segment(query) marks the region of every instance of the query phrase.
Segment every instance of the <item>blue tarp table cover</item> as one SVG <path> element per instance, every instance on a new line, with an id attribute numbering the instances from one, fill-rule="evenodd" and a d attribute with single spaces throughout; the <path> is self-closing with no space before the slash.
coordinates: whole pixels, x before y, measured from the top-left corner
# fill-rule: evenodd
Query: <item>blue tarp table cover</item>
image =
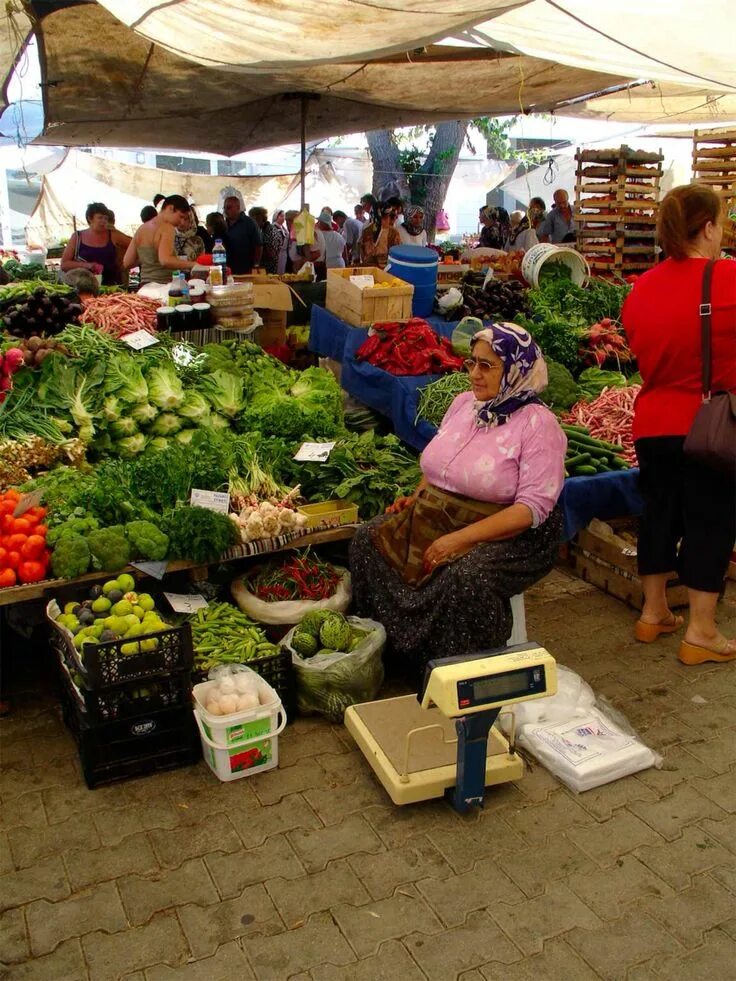
<path id="1" fill-rule="evenodd" d="M 342 362 L 346 343 L 349 337 L 355 333 L 361 337 L 361 343 L 367 336 L 367 328 L 355 328 L 324 308 L 313 304 L 311 313 L 310 328 L 309 349 L 320 356 L 327 357 Z M 457 322 L 446 322 L 440 317 L 432 316 L 425 319 L 436 332 L 449 338 Z"/>

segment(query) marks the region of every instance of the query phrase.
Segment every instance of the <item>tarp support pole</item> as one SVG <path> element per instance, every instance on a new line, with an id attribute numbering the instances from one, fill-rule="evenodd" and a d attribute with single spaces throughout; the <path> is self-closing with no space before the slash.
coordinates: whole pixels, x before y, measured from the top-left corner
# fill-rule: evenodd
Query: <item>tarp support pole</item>
<path id="1" fill-rule="evenodd" d="M 300 210 L 304 211 L 306 200 L 306 187 L 305 183 L 306 175 L 306 127 L 307 105 L 308 99 L 306 94 L 300 95 L 300 120 L 301 124 L 300 141 L 300 171 L 301 193 L 301 205 Z"/>

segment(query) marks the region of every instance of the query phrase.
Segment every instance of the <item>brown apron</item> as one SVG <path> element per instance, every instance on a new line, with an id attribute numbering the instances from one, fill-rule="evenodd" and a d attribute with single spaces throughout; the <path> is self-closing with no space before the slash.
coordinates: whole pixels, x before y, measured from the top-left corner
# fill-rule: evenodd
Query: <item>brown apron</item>
<path id="1" fill-rule="evenodd" d="M 429 571 L 424 567 L 424 552 L 437 539 L 503 510 L 507 505 L 485 502 L 450 493 L 430 485 L 422 489 L 414 503 L 400 512 L 383 521 L 372 529 L 372 537 L 375 545 L 389 565 L 395 569 L 409 585 L 415 588 L 422 586 L 440 566 L 453 561 L 472 550 L 470 545 L 453 554 Z"/>

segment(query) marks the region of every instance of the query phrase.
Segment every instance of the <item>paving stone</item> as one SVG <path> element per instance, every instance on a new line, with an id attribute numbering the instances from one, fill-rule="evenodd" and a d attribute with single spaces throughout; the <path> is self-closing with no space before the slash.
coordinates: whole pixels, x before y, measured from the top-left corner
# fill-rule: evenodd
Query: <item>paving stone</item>
<path id="1" fill-rule="evenodd" d="M 311 969 L 310 976 L 313 981 L 425 981 L 425 977 L 402 944 L 397 941 L 388 941 L 382 945 L 377 954 L 360 960 L 356 963 L 343 967 L 332 965 L 318 965 Z"/>
<path id="2" fill-rule="evenodd" d="M 306 758 L 301 760 L 286 768 L 278 768 L 262 773 L 254 787 L 256 794 L 262 805 L 274 804 L 288 795 L 301 792 L 307 790 L 326 786 L 327 778 L 325 772 L 314 759 Z"/>
<path id="3" fill-rule="evenodd" d="M 55 786 L 42 791 L 42 797 L 49 824 L 55 825 L 83 815 L 121 805 L 127 801 L 125 794 L 124 785 L 101 786 L 92 792 L 85 786 Z"/>
<path id="4" fill-rule="evenodd" d="M 355 873 L 346 860 L 339 860 L 330 864 L 324 871 L 290 879 L 276 877 L 265 882 L 266 888 L 280 915 L 289 930 L 304 924 L 312 913 L 324 911 L 338 904 L 348 904 L 354 906 L 360 906 L 369 902 L 371 898 Z"/>
<path id="5" fill-rule="evenodd" d="M 426 835 L 437 848 L 456 873 L 463 873 L 471 870 L 477 862 L 490 858 L 500 859 L 501 854 L 507 851 L 521 852 L 530 847 L 504 820 L 500 815 L 496 815 L 493 824 L 485 823 L 481 834 L 480 826 L 473 832 L 453 828 L 449 829 L 429 830 Z M 420 839 L 411 839 L 410 844 L 414 841 Z"/>
<path id="6" fill-rule="evenodd" d="M 43 804 L 42 791 L 34 791 L 5 801 L 0 805 L 0 830 L 4 831 L 18 827 L 36 827 L 48 825 Z"/>
<path id="7" fill-rule="evenodd" d="M 31 753 L 33 765 L 41 767 L 55 765 L 58 760 L 77 757 L 77 747 L 72 735 L 65 730 L 53 739 L 37 739 L 31 740 Z"/>
<path id="8" fill-rule="evenodd" d="M 441 829 L 451 830 L 461 834 L 463 826 L 458 815 L 447 802 L 434 800 L 416 804 L 409 807 L 396 808 L 393 804 L 370 807 L 365 810 L 364 815 L 389 850 L 395 848 L 408 842 L 412 837 Z"/>
<path id="9" fill-rule="evenodd" d="M 324 964 L 340 965 L 353 964 L 357 958 L 329 913 L 316 913 L 304 927 L 275 935 L 250 937 L 242 943 L 258 981 L 275 981 L 301 971 L 310 970 L 312 966 Z"/>
<path id="10" fill-rule="evenodd" d="M 205 856 L 205 861 L 221 897 L 227 899 L 240 895 L 246 886 L 277 876 L 289 879 L 304 875 L 304 869 L 287 839 L 282 834 L 268 838 L 261 846 L 241 851 L 235 859 L 232 855 L 216 853 Z"/>
<path id="11" fill-rule="evenodd" d="M 317 756 L 316 760 L 325 773 L 327 780 L 327 786 L 336 786 L 354 783 L 358 780 L 364 779 L 366 780 L 373 779 L 372 771 L 367 761 L 361 752 L 355 748 L 356 744 L 352 743 L 352 748 L 340 754 L 328 753 Z"/>
<path id="12" fill-rule="evenodd" d="M 255 847 L 261 844 L 270 836 L 297 829 L 315 830 L 322 827 L 322 823 L 301 794 L 293 794 L 283 798 L 280 802 L 267 806 L 256 805 L 253 808 L 229 813 L 230 820 L 246 846 Z"/>
<path id="13" fill-rule="evenodd" d="M 145 981 L 255 981 L 255 977 L 248 963 L 244 952 L 236 941 L 221 946 L 212 957 L 194 961 L 178 967 L 169 967 L 165 965 L 157 965 L 146 970 Z"/>
<path id="14" fill-rule="evenodd" d="M 701 793 L 693 785 L 679 785 L 669 796 L 653 803 L 649 802 L 633 801 L 629 806 L 629 810 L 638 816 L 663 837 L 672 840 L 679 837 L 684 827 L 706 818 L 717 820 L 725 816 L 725 812 L 709 798 Z"/>
<path id="15" fill-rule="evenodd" d="M 452 876 L 453 871 L 432 842 L 425 836 L 418 836 L 405 845 L 387 852 L 374 855 L 354 855 L 349 858 L 350 864 L 373 899 L 382 899 L 392 895 L 398 886 L 422 879 L 444 879 Z"/>
<path id="16" fill-rule="evenodd" d="M 574 873 L 565 880 L 568 887 L 602 919 L 615 919 L 625 914 L 629 906 L 636 901 L 646 897 L 668 897 L 674 894 L 672 888 L 632 855 L 625 855 L 616 861 L 613 867 L 601 870 Z"/>
<path id="17" fill-rule="evenodd" d="M 706 820 L 699 822 L 699 827 L 703 829 L 708 835 L 726 848 L 732 853 L 736 854 L 736 815 L 731 815 L 721 820 Z"/>
<path id="18" fill-rule="evenodd" d="M 52 953 L 27 960 L 13 966 L 12 970 L 5 972 L 0 971 L 0 978 L 9 981 L 86 981 L 88 974 L 79 939 L 72 939 L 63 943 Z"/>
<path id="19" fill-rule="evenodd" d="M 717 776 L 694 781 L 694 785 L 699 792 L 703 794 L 724 810 L 732 814 L 736 813 L 736 774 L 731 771 Z"/>
<path id="20" fill-rule="evenodd" d="M 663 755 L 666 761 L 669 755 L 669 751 L 683 744 L 685 745 L 691 740 L 697 738 L 697 731 L 675 715 L 655 720 L 650 720 L 639 731 L 644 742 L 651 748 Z M 640 779 L 641 774 L 636 777 Z"/>
<path id="21" fill-rule="evenodd" d="M 162 867 L 175 868 L 188 859 L 201 856 L 216 851 L 231 853 L 239 851 L 242 847 L 242 843 L 234 828 L 225 814 L 218 813 L 213 815 L 206 823 L 174 830 L 164 829 L 155 829 L 148 833 L 149 838 Z"/>
<path id="22" fill-rule="evenodd" d="M 574 929 L 566 937 L 567 942 L 580 953 L 585 960 L 602 978 L 613 981 L 626 977 L 627 969 L 658 954 L 675 954 L 682 949 L 675 939 L 658 924 L 642 912 L 632 912 L 617 920 L 608 922 L 595 930 Z"/>
<path id="23" fill-rule="evenodd" d="M 61 942 L 87 933 L 92 925 L 97 929 L 110 933 L 126 929 L 127 924 L 126 917 L 115 883 L 107 882 L 56 903 L 39 900 L 26 907 L 26 919 L 32 954 L 36 956 L 49 953 Z"/>
<path id="24" fill-rule="evenodd" d="M 127 801 L 146 804 L 158 800 L 163 796 L 181 794 L 186 795 L 192 793 L 198 789 L 206 789 L 212 787 L 212 773 L 203 761 L 193 765 L 156 773 L 154 780 L 149 776 L 131 780 L 126 780 L 124 784 Z"/>
<path id="25" fill-rule="evenodd" d="M 528 845 L 512 843 L 501 849 L 495 859 L 497 863 L 516 884 L 528 898 L 532 898 L 542 894 L 549 883 L 558 879 L 565 878 L 575 872 L 589 873 L 596 867 L 591 859 L 572 842 L 564 832 L 530 849 Z"/>
<path id="26" fill-rule="evenodd" d="M 144 833 L 125 838 L 121 843 L 88 851 L 84 847 L 64 853 L 64 862 L 73 892 L 98 882 L 113 879 L 126 874 L 145 873 L 156 870 L 159 866 L 147 837 Z"/>
<path id="27" fill-rule="evenodd" d="M 643 821 L 625 808 L 615 812 L 610 821 L 591 827 L 569 830 L 568 835 L 575 844 L 584 851 L 600 866 L 609 867 L 619 858 L 642 845 L 655 845 L 662 841 L 661 837 Z"/>
<path id="28" fill-rule="evenodd" d="M 726 737 L 722 735 L 714 739 L 694 741 L 687 745 L 687 751 L 711 770 L 717 773 L 724 773 L 733 767 L 736 762 L 736 736 L 731 730 Z"/>
<path id="29" fill-rule="evenodd" d="M 694 705 L 690 702 L 689 710 L 684 713 L 678 713 L 678 718 L 697 731 L 701 738 L 708 739 L 718 735 L 721 730 L 732 730 L 734 723 L 733 707 L 726 702 L 709 700 L 704 703 Z"/>
<path id="30" fill-rule="evenodd" d="M 348 815 L 365 811 L 365 809 L 374 805 L 384 805 L 386 793 L 376 780 L 364 778 L 351 784 L 305 791 L 303 795 L 325 826 L 329 826 L 340 822 Z"/>
<path id="31" fill-rule="evenodd" d="M 649 915 L 661 923 L 665 929 L 687 947 L 693 947 L 702 943 L 704 933 L 730 918 L 734 911 L 734 897 L 730 892 L 708 875 L 694 877 L 692 886 L 673 896 L 647 902 L 644 907 Z"/>
<path id="32" fill-rule="evenodd" d="M 441 932 L 441 923 L 418 892 L 414 886 L 406 886 L 392 897 L 359 907 L 344 905 L 336 906 L 331 910 L 333 918 L 360 959 L 378 952 L 379 944 L 390 939 L 398 939 L 415 932 L 429 934 Z"/>
<path id="33" fill-rule="evenodd" d="M 630 776 L 596 788 L 589 790 L 580 796 L 580 803 L 585 810 L 598 821 L 607 821 L 616 810 L 634 801 L 655 802 L 659 796 L 650 788 L 637 780 L 636 776 Z"/>
<path id="34" fill-rule="evenodd" d="M 682 889 L 690 885 L 690 876 L 704 872 L 722 865 L 728 865 L 733 862 L 733 855 L 727 851 L 710 836 L 696 827 L 685 828 L 680 839 L 664 844 L 639 848 L 635 853 L 637 858 L 676 889 Z"/>
<path id="35" fill-rule="evenodd" d="M 542 952 L 544 942 L 575 927 L 594 929 L 601 922 L 596 914 L 590 909 L 563 883 L 556 882 L 549 885 L 543 897 L 527 900 L 521 904 L 510 905 L 500 898 L 487 912 L 525 954 Z"/>
<path id="36" fill-rule="evenodd" d="M 25 868 L 35 864 L 47 857 L 78 847 L 83 848 L 87 851 L 97 849 L 101 844 L 90 815 L 82 815 L 51 826 L 30 829 L 20 828 L 12 829 L 7 833 L 16 867 Z"/>
<path id="37" fill-rule="evenodd" d="M 342 754 L 346 752 L 344 744 L 340 741 L 332 730 L 326 727 L 320 727 L 308 733 L 292 733 L 288 727 L 279 738 L 279 767 L 288 767 L 306 757 L 316 757 L 322 754 Z"/>
<path id="38" fill-rule="evenodd" d="M 599 981 L 599 977 L 563 939 L 557 938 L 545 942 L 543 952 L 515 963 L 504 965 L 493 963 L 483 965 L 480 969 L 481 975 L 488 981 Z"/>
<path id="39" fill-rule="evenodd" d="M 541 842 L 547 837 L 573 827 L 583 827 L 592 825 L 591 816 L 570 796 L 564 790 L 559 790 L 542 803 L 532 805 L 505 815 L 506 819 L 513 829 L 519 833 L 530 842 Z"/>
<path id="40" fill-rule="evenodd" d="M 428 903 L 446 926 L 451 927 L 461 925 L 469 912 L 489 907 L 500 899 L 507 903 L 520 903 L 526 898 L 522 892 L 498 866 L 495 859 L 489 859 L 476 864 L 472 871 L 446 879 L 428 879 L 417 881 L 417 887 Z"/>
<path id="41" fill-rule="evenodd" d="M 161 914 L 157 915 L 143 926 L 112 934 L 96 931 L 83 937 L 81 942 L 88 967 L 91 981 L 108 981 L 122 975 L 163 963 L 173 966 L 184 963 L 190 955 L 186 940 L 175 914 Z"/>
<path id="42" fill-rule="evenodd" d="M 527 802 L 538 803 L 546 801 L 551 794 L 559 790 L 560 786 L 559 781 L 548 771 L 536 763 L 526 763 L 524 776 L 517 786 L 522 796 Z"/>
<path id="43" fill-rule="evenodd" d="M 22 769 L 32 762 L 31 740 L 28 738 L 23 739 L 18 739 L 8 743 L 0 744 L 0 765 L 4 768 L 15 768 Z"/>
<path id="44" fill-rule="evenodd" d="M 657 978 L 666 981 L 710 981 L 714 978 L 727 978 L 732 976 L 736 962 L 736 942 L 719 930 L 712 930 L 706 934 L 704 945 L 679 957 L 672 956 L 655 959 L 654 964 Z"/>
<path id="45" fill-rule="evenodd" d="M 104 810 L 93 814 L 93 820 L 103 846 L 117 844 L 130 835 L 159 828 L 175 828 L 180 821 L 172 803 L 165 799 L 144 804 L 136 803 L 109 810 Z"/>
<path id="46" fill-rule="evenodd" d="M 254 808 L 258 806 L 257 800 L 252 792 L 248 792 L 243 798 L 234 802 L 226 792 L 220 795 L 219 788 L 229 786 L 219 782 L 210 786 L 193 788 L 190 792 L 180 791 L 168 795 L 165 800 L 166 814 L 170 811 L 172 818 L 164 819 L 159 826 L 169 827 L 173 818 L 176 827 L 182 828 L 205 823 L 215 814 L 223 813 L 227 814 L 239 807 Z M 234 781 L 237 785 L 243 781 Z"/>
<path id="47" fill-rule="evenodd" d="M 677 786 L 696 777 L 709 776 L 715 775 L 715 770 L 705 766 L 682 746 L 675 746 L 665 752 L 662 769 L 652 768 L 637 774 L 637 779 L 661 795 L 669 793 Z"/>
<path id="48" fill-rule="evenodd" d="M 62 859 L 58 856 L 53 856 L 25 869 L 9 873 L 0 878 L 0 912 L 13 907 L 20 906 L 38 899 L 47 899 L 53 901 L 62 900 L 70 894 L 70 889 Z"/>
<path id="49" fill-rule="evenodd" d="M 252 933 L 261 932 L 281 932 L 283 927 L 274 906 L 262 884 L 247 887 L 238 898 L 223 901 L 208 907 L 186 905 L 178 909 L 179 918 L 193 954 L 196 959 L 212 956 L 220 945 Z"/>
<path id="50" fill-rule="evenodd" d="M 370 826 L 361 816 L 354 815 L 345 819 L 341 824 L 312 831 L 297 830 L 288 833 L 287 837 L 308 872 L 318 871 L 325 868 L 333 859 L 346 857 L 361 852 L 378 852 L 382 850 L 381 842 Z"/>
<path id="51" fill-rule="evenodd" d="M 413 934 L 404 939 L 404 944 L 430 981 L 454 981 L 460 972 L 486 965 L 490 956 L 497 962 L 508 964 L 520 959 L 521 953 L 485 912 L 477 912 L 469 915 L 464 925 L 436 935 Z"/>
<path id="52" fill-rule="evenodd" d="M 15 865 L 11 851 L 7 832 L 0 832 L 0 876 L 15 870 Z"/>
<path id="53" fill-rule="evenodd" d="M 60 761 L 52 767 L 22 768 L 7 767 L 0 771 L 0 798 L 4 802 L 31 792 L 40 791 L 52 787 L 58 787 L 69 788 L 83 785 L 75 760 L 69 759 Z"/>
<path id="54" fill-rule="evenodd" d="M 30 951 L 26 931 L 23 909 L 10 909 L 0 915 L 0 963 L 12 963 L 25 960 L 30 955 Z"/>
<path id="55" fill-rule="evenodd" d="M 218 901 L 219 896 L 202 859 L 193 859 L 185 863 L 177 869 L 157 872 L 147 877 L 135 875 L 122 877 L 116 881 L 124 907 L 131 925 L 141 925 L 146 923 L 154 913 L 185 904 L 193 903 L 202 906 L 208 906 Z"/>

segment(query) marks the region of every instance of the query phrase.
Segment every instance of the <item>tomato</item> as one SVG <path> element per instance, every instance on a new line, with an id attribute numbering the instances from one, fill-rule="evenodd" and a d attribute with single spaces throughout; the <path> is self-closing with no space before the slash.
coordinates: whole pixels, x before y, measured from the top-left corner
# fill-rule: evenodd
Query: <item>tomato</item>
<path id="1" fill-rule="evenodd" d="M 12 570 L 16 570 L 21 560 L 21 556 L 19 551 L 11 550 L 13 551 L 8 551 L 6 558 L 6 566 Z"/>
<path id="2" fill-rule="evenodd" d="M 0 588 L 8 587 L 16 585 L 17 579 L 16 574 L 12 568 L 5 568 L 0 571 Z"/>
<path id="3" fill-rule="evenodd" d="M 7 551 L 4 547 L 0 546 L 0 570 L 6 567 Z"/>
<path id="4" fill-rule="evenodd" d="M 44 578 L 45 570 L 43 563 L 36 561 L 24 561 L 19 564 L 18 571 L 18 576 L 21 582 L 26 583 L 36 582 Z"/>
<path id="5" fill-rule="evenodd" d="M 34 530 L 34 534 L 39 535 L 45 538 L 48 532 L 48 527 L 44 524 L 37 524 Z"/>
<path id="6" fill-rule="evenodd" d="M 6 546 L 10 551 L 19 551 L 25 543 L 28 537 L 28 535 L 24 533 L 14 533 L 7 537 Z"/>
<path id="7" fill-rule="evenodd" d="M 41 536 L 37 534 L 32 534 L 26 539 L 21 548 L 21 556 L 26 560 L 37 560 L 45 548 L 45 539 Z"/>
<path id="8" fill-rule="evenodd" d="M 8 514 L 12 514 L 16 506 L 16 502 L 3 499 L 0 502 L 0 515 Z"/>
<path id="9" fill-rule="evenodd" d="M 36 523 L 45 517 L 47 513 L 47 509 L 40 506 L 35 506 L 28 509 L 23 516 Z"/>
<path id="10" fill-rule="evenodd" d="M 5 533 L 10 533 L 15 520 L 11 512 L 3 514 L 0 518 L 0 530 Z"/>
<path id="11" fill-rule="evenodd" d="M 6 491 L 4 496 L 6 499 L 15 501 L 17 503 L 21 495 L 18 491 L 13 488 L 11 488 Z"/>
<path id="12" fill-rule="evenodd" d="M 23 534 L 27 535 L 31 532 L 34 522 L 31 521 L 24 517 L 20 517 L 14 520 L 12 528 L 12 533 L 17 534 Z"/>

